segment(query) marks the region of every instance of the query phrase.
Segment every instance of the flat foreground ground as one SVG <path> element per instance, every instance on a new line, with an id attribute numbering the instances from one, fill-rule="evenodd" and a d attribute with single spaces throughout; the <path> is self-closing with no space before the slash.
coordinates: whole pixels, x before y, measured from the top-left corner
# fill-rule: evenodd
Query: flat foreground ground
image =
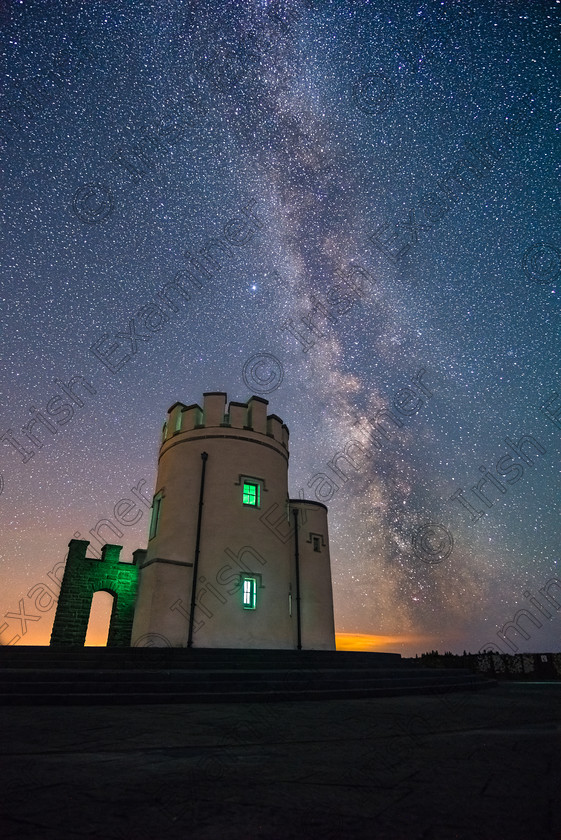
<path id="1" fill-rule="evenodd" d="M 561 683 L 505 683 L 476 693 L 360 700 L 241 704 L 2 708 L 1 714 L 2 782 L 0 834 L 3 838 L 137 840 L 188 838 L 211 840 L 274 838 L 425 840 L 561 840 Z"/>

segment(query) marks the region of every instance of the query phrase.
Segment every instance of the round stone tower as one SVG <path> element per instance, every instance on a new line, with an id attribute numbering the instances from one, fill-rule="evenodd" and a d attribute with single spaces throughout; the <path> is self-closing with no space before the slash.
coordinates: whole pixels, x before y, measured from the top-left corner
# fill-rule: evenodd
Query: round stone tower
<path id="1" fill-rule="evenodd" d="M 288 648 L 301 647 L 335 649 L 326 509 L 314 502 L 288 502 L 288 429 L 277 415 L 267 415 L 267 401 L 254 395 L 247 403 L 227 402 L 226 393 L 205 393 L 203 407 L 176 403 L 170 408 L 163 432 L 146 558 L 142 561 L 131 644 L 234 648 Z"/>

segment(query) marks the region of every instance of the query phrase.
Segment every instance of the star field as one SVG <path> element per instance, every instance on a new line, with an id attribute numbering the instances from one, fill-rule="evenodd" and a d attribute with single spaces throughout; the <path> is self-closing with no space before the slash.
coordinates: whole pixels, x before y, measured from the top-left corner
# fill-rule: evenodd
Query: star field
<path id="1" fill-rule="evenodd" d="M 559 369 L 559 144 L 561 136 L 559 2 L 368 2 L 311 0 L 206 2 L 6 3 L 2 11 L 3 98 L 0 137 L 3 179 L 1 277 L 2 358 L 0 427 L 2 614 L 7 615 L 64 555 L 74 532 L 84 535 L 139 483 L 152 496 L 160 431 L 170 404 L 200 402 L 204 391 L 224 391 L 235 401 L 260 393 L 291 430 L 291 494 L 325 502 L 329 509 L 336 631 L 375 638 L 374 648 L 413 654 L 429 649 L 475 652 L 489 643 L 512 653 L 496 634 L 522 609 L 537 611 L 527 600 L 557 578 L 552 616 L 511 637 L 520 651 L 559 650 L 561 595 L 559 547 L 561 412 Z M 248 240 L 210 251 L 213 269 L 167 307 L 161 293 L 214 241 L 251 219 Z M 117 538 L 124 559 L 147 542 L 148 515 Z M 53 610 L 31 622 L 19 644 L 48 643 Z M 20 631 L 13 619 L 1 618 L 3 644 Z"/>

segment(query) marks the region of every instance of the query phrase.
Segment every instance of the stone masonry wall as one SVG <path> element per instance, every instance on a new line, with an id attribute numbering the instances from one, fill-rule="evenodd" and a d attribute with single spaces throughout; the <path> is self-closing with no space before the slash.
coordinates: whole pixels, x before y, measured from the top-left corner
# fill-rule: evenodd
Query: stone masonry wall
<path id="1" fill-rule="evenodd" d="M 138 561 L 146 553 L 141 550 L 135 551 L 133 564 L 118 560 L 122 546 L 107 544 L 101 550 L 101 559 L 85 557 L 89 541 L 72 539 L 69 544 L 69 550 L 50 642 L 51 646 L 84 646 L 93 596 L 96 591 L 109 591 L 115 598 L 110 623 L 107 646 L 130 646 L 138 579 Z"/>

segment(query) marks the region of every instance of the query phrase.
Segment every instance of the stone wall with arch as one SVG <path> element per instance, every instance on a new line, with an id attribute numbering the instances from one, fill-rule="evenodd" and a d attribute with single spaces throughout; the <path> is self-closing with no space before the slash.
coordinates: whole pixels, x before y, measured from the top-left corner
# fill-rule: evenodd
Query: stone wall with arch
<path id="1" fill-rule="evenodd" d="M 51 646 L 84 646 L 93 596 L 98 591 L 108 591 L 114 598 L 107 642 L 107 646 L 130 646 L 132 626 L 138 585 L 138 563 L 145 558 L 146 550 L 139 549 L 133 553 L 133 563 L 127 563 L 120 560 L 121 546 L 106 544 L 101 550 L 101 559 L 86 556 L 89 541 L 73 539 L 70 543 L 50 642 Z"/>

